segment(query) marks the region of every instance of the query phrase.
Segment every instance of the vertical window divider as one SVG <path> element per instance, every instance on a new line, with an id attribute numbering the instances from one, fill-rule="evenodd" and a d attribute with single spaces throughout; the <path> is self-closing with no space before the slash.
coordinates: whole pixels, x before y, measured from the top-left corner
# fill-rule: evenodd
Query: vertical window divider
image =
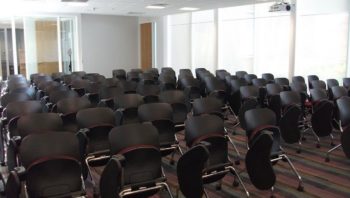
<path id="1" fill-rule="evenodd" d="M 57 40 L 58 44 L 57 42 L 58 50 L 58 58 L 59 68 L 59 72 L 62 72 L 63 71 L 62 64 L 62 55 L 61 40 L 62 39 L 61 36 L 61 30 L 60 17 L 57 17 Z"/>
<path id="2" fill-rule="evenodd" d="M 15 22 L 15 18 L 13 15 L 11 19 L 12 35 L 12 40 L 13 50 L 12 48 L 13 54 L 14 74 L 18 74 L 18 60 L 17 56 L 18 58 L 17 51 L 17 46 L 16 39 L 17 41 L 16 35 Z M 8 72 L 8 76 L 10 75 Z"/>
<path id="3" fill-rule="evenodd" d="M 214 56 L 214 61 L 216 65 L 214 65 L 214 69 L 217 70 L 219 67 L 219 52 L 220 54 L 219 49 L 219 20 L 218 9 L 214 9 L 214 21 L 215 33 L 214 37 L 215 35 L 215 42 L 214 46 L 215 44 L 214 51 L 215 51 Z"/>

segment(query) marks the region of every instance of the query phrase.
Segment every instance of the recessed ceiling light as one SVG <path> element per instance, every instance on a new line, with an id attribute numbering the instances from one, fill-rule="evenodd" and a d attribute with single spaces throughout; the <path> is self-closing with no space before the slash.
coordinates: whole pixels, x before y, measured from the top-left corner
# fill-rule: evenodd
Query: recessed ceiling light
<path id="1" fill-rule="evenodd" d="M 162 6 L 154 5 L 150 5 L 145 7 L 148 9 L 163 9 L 166 7 Z"/>
<path id="2" fill-rule="evenodd" d="M 80 7 L 85 7 L 89 5 L 87 2 L 66 2 L 65 4 L 69 6 Z"/>
<path id="3" fill-rule="evenodd" d="M 192 11 L 199 10 L 199 8 L 189 7 L 182 7 L 184 8 L 180 8 L 179 10 L 186 11 Z"/>

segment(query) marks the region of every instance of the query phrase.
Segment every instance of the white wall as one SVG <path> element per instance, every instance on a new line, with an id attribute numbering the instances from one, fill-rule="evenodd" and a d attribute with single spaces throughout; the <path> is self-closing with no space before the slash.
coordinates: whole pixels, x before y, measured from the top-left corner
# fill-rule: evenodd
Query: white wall
<path id="1" fill-rule="evenodd" d="M 108 77 L 112 77 L 112 70 L 115 69 L 120 68 L 128 70 L 139 66 L 138 45 L 138 17 L 118 16 L 96 15 L 83 14 L 81 17 L 81 30 L 82 52 L 82 67 L 84 71 L 92 73 L 94 72 L 102 74 Z"/>

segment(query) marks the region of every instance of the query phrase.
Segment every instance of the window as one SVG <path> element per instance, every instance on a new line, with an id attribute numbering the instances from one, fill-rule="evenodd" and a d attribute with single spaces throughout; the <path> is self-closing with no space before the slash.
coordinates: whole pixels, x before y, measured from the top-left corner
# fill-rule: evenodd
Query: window
<path id="1" fill-rule="evenodd" d="M 254 18 L 253 20 L 254 12 L 254 6 L 240 6 L 236 7 L 219 9 L 219 51 L 218 55 L 219 61 L 218 69 L 224 69 L 231 73 L 235 73 L 235 71 L 242 70 L 252 73 L 253 72 L 254 58 Z"/>
<path id="2" fill-rule="evenodd" d="M 348 13 L 336 13 L 338 14 L 308 15 L 300 16 L 299 25 L 297 28 L 296 55 L 296 60 L 295 75 L 307 75 L 314 74 L 319 76 L 319 78 L 325 80 L 329 78 L 335 78 L 339 80 L 346 76 L 348 36 Z"/>
<path id="3" fill-rule="evenodd" d="M 168 47 L 169 47 L 168 51 L 170 59 L 169 64 L 178 74 L 178 70 L 184 68 L 191 68 L 191 39 L 190 14 L 188 13 L 183 14 L 173 15 L 169 16 L 169 29 L 168 34 L 169 32 L 170 44 L 168 41 Z"/>

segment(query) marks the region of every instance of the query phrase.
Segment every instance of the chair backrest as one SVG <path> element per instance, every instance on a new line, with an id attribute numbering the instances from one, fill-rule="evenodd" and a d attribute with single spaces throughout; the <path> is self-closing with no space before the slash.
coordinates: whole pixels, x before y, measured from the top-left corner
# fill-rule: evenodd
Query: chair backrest
<path id="1" fill-rule="evenodd" d="M 298 82 L 294 82 L 290 84 L 291 90 L 299 93 L 307 93 L 307 85 L 304 83 L 300 82 L 296 81 Z"/>
<path id="2" fill-rule="evenodd" d="M 348 89 L 350 88 L 350 78 L 343 78 L 343 86 Z"/>
<path id="3" fill-rule="evenodd" d="M 31 99 L 30 96 L 25 93 L 8 93 L 4 95 L 3 95 L 0 100 L 1 104 L 2 107 L 6 107 L 9 103 L 14 102 L 23 101 L 27 101 Z"/>
<path id="4" fill-rule="evenodd" d="M 249 74 L 245 71 L 236 71 L 236 73 L 235 73 L 238 78 L 243 79 L 246 74 Z"/>
<path id="5" fill-rule="evenodd" d="M 83 109 L 79 111 L 78 112 L 76 116 L 77 122 L 80 128 L 89 128 L 99 126 L 114 126 L 115 124 L 115 119 L 113 111 L 109 108 L 101 107 L 96 107 L 98 108 L 93 108 Z"/>
<path id="6" fill-rule="evenodd" d="M 225 81 L 226 85 L 230 86 L 231 84 L 231 80 L 235 80 L 239 79 L 237 76 L 233 75 L 228 75 L 226 76 L 225 77 Z"/>
<path id="7" fill-rule="evenodd" d="M 17 123 L 18 131 L 19 135 L 23 138 L 27 136 L 27 135 L 34 134 L 45 133 L 49 131 L 62 131 L 63 129 L 63 122 L 61 118 L 58 114 L 52 113 L 30 113 L 32 114 L 27 114 L 20 117 Z"/>
<path id="8" fill-rule="evenodd" d="M 173 111 L 171 105 L 167 103 L 153 103 L 149 104 L 144 104 L 139 106 L 138 110 L 138 114 L 141 122 L 149 122 L 160 120 L 167 120 L 172 121 L 172 113 Z"/>
<path id="9" fill-rule="evenodd" d="M 39 101 L 19 101 L 17 102 L 12 102 L 7 105 L 6 110 L 6 116 L 9 121 L 13 118 L 30 113 L 41 113 L 47 111 L 46 106 L 44 105 Z"/>
<path id="10" fill-rule="evenodd" d="M 333 86 L 331 89 L 331 91 L 333 99 L 335 99 L 335 100 L 340 98 L 344 96 L 348 96 L 349 94 L 348 95 L 348 91 L 345 87 L 341 86 Z"/>
<path id="11" fill-rule="evenodd" d="M 293 76 L 292 78 L 292 82 L 295 83 L 305 83 L 305 81 L 304 77 L 300 76 Z"/>
<path id="12" fill-rule="evenodd" d="M 230 76 L 230 73 L 225 70 L 216 70 L 215 74 L 217 78 L 221 80 L 221 81 L 225 81 L 226 76 Z"/>
<path id="13" fill-rule="evenodd" d="M 87 98 L 83 97 L 79 98 L 66 98 L 61 100 L 57 102 L 57 112 L 59 113 L 66 114 L 75 113 L 82 109 L 90 108 L 91 107 L 91 103 Z"/>
<path id="14" fill-rule="evenodd" d="M 339 86 L 339 84 L 338 80 L 334 79 L 327 79 L 326 83 L 327 81 L 327 87 L 329 91 L 332 87 L 336 86 Z"/>
<path id="15" fill-rule="evenodd" d="M 240 87 L 240 91 L 241 97 L 243 100 L 247 98 L 258 98 L 259 96 L 259 88 L 255 86 L 250 85 L 248 86 L 242 86 Z"/>
<path id="16" fill-rule="evenodd" d="M 126 80 L 126 71 L 123 69 L 116 69 L 112 71 L 113 77 L 121 80 Z"/>
<path id="17" fill-rule="evenodd" d="M 283 86 L 289 86 L 289 80 L 286 78 L 275 78 L 275 83 L 280 85 Z"/>
<path id="18" fill-rule="evenodd" d="M 266 82 L 268 82 L 269 83 L 274 82 L 274 75 L 270 73 L 263 73 L 262 76 L 262 78 L 266 80 Z"/>
<path id="19" fill-rule="evenodd" d="M 322 100 L 327 100 L 328 98 L 326 90 L 322 89 L 314 88 L 310 90 L 310 95 L 313 102 L 319 101 Z"/>
<path id="20" fill-rule="evenodd" d="M 158 85 L 144 84 L 138 84 L 136 91 L 141 95 L 145 96 L 154 95 L 158 95 L 160 92 L 160 87 Z"/>
<path id="21" fill-rule="evenodd" d="M 326 83 L 324 81 L 320 80 L 313 80 L 312 82 L 311 80 L 312 89 L 322 89 L 326 90 L 327 88 Z"/>
<path id="22" fill-rule="evenodd" d="M 196 116 L 204 114 L 214 114 L 218 115 L 221 114 L 222 110 L 221 109 L 222 105 L 221 101 L 215 98 L 209 97 L 205 97 L 207 98 L 202 98 L 196 99 L 194 100 L 192 105 L 193 111 L 193 115 Z"/>
<path id="23" fill-rule="evenodd" d="M 299 93 L 294 91 L 284 91 L 280 93 L 280 97 L 282 106 L 284 106 L 288 105 L 293 104 L 301 105 L 301 97 Z"/>
<path id="24" fill-rule="evenodd" d="M 147 186 L 147 183 L 154 185 L 154 180 L 161 178 L 162 171 L 161 170 L 161 159 L 158 133 L 156 128 L 150 124 L 130 124 L 122 126 L 113 128 L 109 134 L 109 138 L 111 153 L 113 155 L 119 154 L 125 156 L 125 164 L 123 167 L 123 175 L 124 185 L 135 185 L 143 183 Z"/>
<path id="25" fill-rule="evenodd" d="M 226 91 L 226 87 L 225 83 L 221 80 L 217 79 L 219 78 L 211 77 L 207 77 L 206 79 L 205 77 L 205 82 L 206 90 L 208 94 L 212 92 L 220 90 L 222 91 Z"/>
<path id="26" fill-rule="evenodd" d="M 346 127 L 350 125 L 350 97 L 342 97 L 338 99 L 337 99 L 336 103 L 339 111 L 339 115 L 342 127 Z"/>
<path id="27" fill-rule="evenodd" d="M 136 108 L 142 104 L 143 104 L 143 98 L 141 95 L 137 94 L 124 94 L 116 97 L 114 101 L 115 107 L 117 109 L 121 108 L 124 109 L 132 108 Z"/>
<path id="28" fill-rule="evenodd" d="M 74 98 L 79 97 L 78 93 L 72 90 L 68 90 L 70 91 L 56 91 L 52 92 L 49 96 L 49 101 L 54 104 L 57 104 L 57 102 L 63 99 L 68 98 Z"/>
<path id="29" fill-rule="evenodd" d="M 234 94 L 234 92 L 238 92 L 240 91 L 240 87 L 242 86 L 246 86 L 249 84 L 243 79 L 234 79 L 230 81 L 230 84 L 231 90 Z"/>
<path id="30" fill-rule="evenodd" d="M 199 145 L 192 148 L 179 158 L 177 165 L 177 174 L 178 180 L 180 187 L 180 189 L 184 196 L 188 198 L 201 198 L 204 192 L 202 177 L 202 173 L 209 156 L 209 151 L 204 145 Z"/>
<path id="31" fill-rule="evenodd" d="M 224 164 L 228 162 L 228 150 L 227 140 L 225 136 L 224 121 L 219 117 L 215 115 L 204 115 L 200 116 L 196 116 L 188 118 L 185 123 L 185 139 L 187 146 L 191 147 L 195 146 L 204 141 L 210 143 L 210 147 L 209 151 L 210 151 L 207 167 L 214 167 L 217 165 Z"/>
<path id="32" fill-rule="evenodd" d="M 283 91 L 283 87 L 281 85 L 277 84 L 267 84 L 266 87 L 267 91 L 267 95 L 270 96 L 275 95 L 279 95 L 279 93 Z"/>
<path id="33" fill-rule="evenodd" d="M 124 93 L 136 93 L 137 86 L 137 82 L 133 81 L 120 81 L 119 83 L 122 88 L 123 86 Z"/>
<path id="34" fill-rule="evenodd" d="M 319 78 L 317 75 L 309 75 L 307 76 L 309 88 L 310 89 L 317 88 L 313 86 L 312 82 L 320 79 Z"/>
<path id="35" fill-rule="evenodd" d="M 265 79 L 261 78 L 256 78 L 258 79 L 253 79 L 252 82 L 253 85 L 259 87 L 265 87 L 267 83 L 267 81 Z"/>
<path id="36" fill-rule="evenodd" d="M 36 91 L 34 87 L 21 87 L 23 88 L 18 88 L 11 91 L 10 93 L 26 93 L 31 99 L 35 99 L 35 95 Z"/>
<path id="37" fill-rule="evenodd" d="M 119 96 L 117 95 L 121 95 L 124 94 L 124 90 L 123 87 L 102 87 L 99 91 L 100 100 L 101 99 L 114 99 L 112 98 Z"/>
<path id="38" fill-rule="evenodd" d="M 61 196 L 70 197 L 74 194 L 78 196 L 83 195 L 83 186 L 81 178 L 81 168 L 80 164 L 79 145 L 76 135 L 69 132 L 61 132 L 57 133 L 53 132 L 48 132 L 44 134 L 35 134 L 27 136 L 21 143 L 19 156 L 23 165 L 26 169 L 26 187 L 29 197 L 50 197 Z"/>
<path id="39" fill-rule="evenodd" d="M 257 76 L 254 74 L 246 74 L 244 77 L 244 78 L 250 86 L 252 84 L 252 80 L 255 79 L 257 79 Z"/>
<path id="40" fill-rule="evenodd" d="M 284 141 L 289 144 L 297 143 L 300 139 L 301 135 L 301 130 L 299 126 L 302 115 L 302 111 L 301 106 L 293 103 L 288 105 L 283 109 L 283 115 L 280 120 L 279 122 L 280 132 L 281 130 L 281 135 Z"/>
<path id="41" fill-rule="evenodd" d="M 317 136 L 322 137 L 329 136 L 333 131 L 333 127 L 332 123 L 333 119 L 333 114 L 334 106 L 332 102 L 327 100 L 322 100 L 313 105 L 313 111 L 311 119 L 312 128 L 317 135 Z"/>

